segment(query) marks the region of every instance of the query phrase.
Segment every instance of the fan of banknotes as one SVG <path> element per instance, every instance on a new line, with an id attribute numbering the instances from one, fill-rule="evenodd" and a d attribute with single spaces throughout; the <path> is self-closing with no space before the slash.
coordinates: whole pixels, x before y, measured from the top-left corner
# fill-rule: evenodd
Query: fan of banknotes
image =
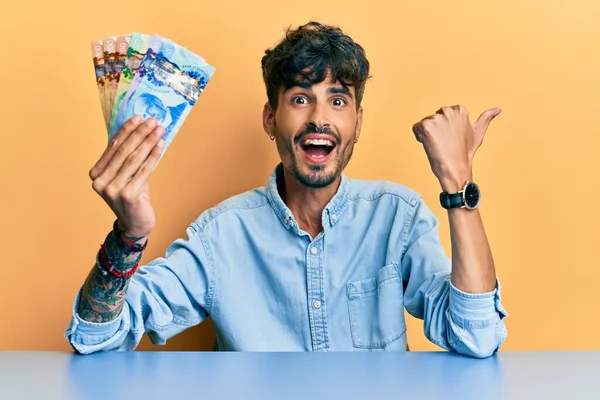
<path id="1" fill-rule="evenodd" d="M 91 46 L 98 90 L 109 141 L 113 138 L 125 121 L 136 115 L 141 115 L 143 119 L 154 118 L 165 128 L 163 155 L 182 125 L 212 76 L 216 68 L 207 63 L 204 59 L 170 40 L 159 35 L 149 35 L 136 32 L 125 36 L 110 37 L 93 42 Z"/>

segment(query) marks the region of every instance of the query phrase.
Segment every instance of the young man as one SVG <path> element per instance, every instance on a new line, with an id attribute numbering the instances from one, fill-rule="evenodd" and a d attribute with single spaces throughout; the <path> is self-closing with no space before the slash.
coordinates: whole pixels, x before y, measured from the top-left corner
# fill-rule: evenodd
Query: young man
<path id="1" fill-rule="evenodd" d="M 442 189 L 441 204 L 448 209 L 452 243 L 452 260 L 447 259 L 438 237 L 438 221 L 417 193 L 399 184 L 348 179 L 343 173 L 360 135 L 363 113 L 361 105 L 370 66 L 362 48 L 338 28 L 312 22 L 288 32 L 284 40 L 261 59 L 268 100 L 263 111 L 264 130 L 277 147 L 281 160 L 265 186 L 233 197 L 202 213 L 187 229 L 188 238 L 173 242 L 162 257 L 137 270 L 138 262 L 156 221 L 149 197 L 148 178 L 161 154 L 163 129 L 152 120 L 131 119 L 123 127 L 90 172 L 94 189 L 116 213 L 116 222 L 97 255 L 97 261 L 75 301 L 72 320 L 65 335 L 78 353 L 134 349 L 145 332 L 157 344 L 212 316 L 219 349 L 247 351 L 296 351 L 407 350 L 404 310 L 423 320 L 425 337 L 444 349 L 475 357 L 486 357 L 497 351 L 507 336 L 493 260 L 477 207 L 480 193 L 472 180 L 472 158 L 498 109 L 486 110 L 472 127 L 466 110 L 459 106 L 447 107 L 413 125 L 414 134 L 423 146 Z"/>

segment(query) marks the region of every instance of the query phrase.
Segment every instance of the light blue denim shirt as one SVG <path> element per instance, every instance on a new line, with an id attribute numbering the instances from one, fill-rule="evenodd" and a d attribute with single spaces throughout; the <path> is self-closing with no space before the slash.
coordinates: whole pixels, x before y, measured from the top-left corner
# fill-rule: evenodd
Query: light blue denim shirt
<path id="1" fill-rule="evenodd" d="M 407 349 L 405 311 L 424 321 L 424 333 L 429 340 L 444 349 L 476 357 L 486 357 L 498 350 L 507 334 L 503 319 L 507 315 L 500 302 L 500 282 L 492 293 L 468 294 L 457 289 L 450 282 L 451 263 L 439 240 L 438 221 L 417 193 L 401 185 L 383 181 L 365 181 L 343 177 L 339 189 L 322 214 L 323 231 L 314 238 L 302 231 L 277 191 L 277 180 L 281 170 L 280 164 L 273 172 L 267 185 L 230 198 L 201 214 L 187 229 L 187 238 L 174 241 L 163 256 L 144 266 L 132 277 L 122 312 L 116 320 L 106 323 L 92 323 L 82 320 L 76 313 L 80 292 L 75 298 L 72 319 L 64 335 L 79 353 L 113 350 L 134 350 L 145 332 L 154 343 L 163 344 L 171 337 L 211 316 L 219 349 L 241 351 L 402 351 Z"/>

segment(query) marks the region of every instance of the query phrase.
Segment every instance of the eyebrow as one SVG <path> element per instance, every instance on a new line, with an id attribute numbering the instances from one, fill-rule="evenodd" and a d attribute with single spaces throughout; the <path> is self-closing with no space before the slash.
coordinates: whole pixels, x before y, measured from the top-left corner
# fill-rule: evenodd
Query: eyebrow
<path id="1" fill-rule="evenodd" d="M 331 87 L 327 89 L 327 93 L 330 94 L 342 94 L 346 95 L 352 99 L 354 98 L 352 94 L 348 88 L 344 86 L 340 86 L 342 87 Z M 306 90 L 310 90 L 312 85 L 313 84 L 307 83 L 298 83 L 291 85 L 284 91 L 286 92 L 293 89 L 294 87 L 298 87 Z"/>
<path id="2" fill-rule="evenodd" d="M 353 98 L 353 96 L 349 89 L 347 87 L 341 86 L 343 87 L 332 87 L 328 88 L 327 92 L 331 94 L 342 94 L 346 95 L 351 98 Z"/>

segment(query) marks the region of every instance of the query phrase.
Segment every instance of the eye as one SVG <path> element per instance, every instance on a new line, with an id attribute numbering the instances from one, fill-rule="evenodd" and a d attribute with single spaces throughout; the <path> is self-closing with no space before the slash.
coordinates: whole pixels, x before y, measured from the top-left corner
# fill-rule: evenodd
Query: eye
<path id="1" fill-rule="evenodd" d="M 305 96 L 295 96 L 291 99 L 292 103 L 299 105 L 307 104 L 308 100 Z"/>
<path id="2" fill-rule="evenodd" d="M 344 99 L 340 97 L 336 97 L 338 98 L 334 98 L 333 101 L 332 100 L 334 106 L 339 107 L 343 106 L 347 104 L 345 99 Z"/>

